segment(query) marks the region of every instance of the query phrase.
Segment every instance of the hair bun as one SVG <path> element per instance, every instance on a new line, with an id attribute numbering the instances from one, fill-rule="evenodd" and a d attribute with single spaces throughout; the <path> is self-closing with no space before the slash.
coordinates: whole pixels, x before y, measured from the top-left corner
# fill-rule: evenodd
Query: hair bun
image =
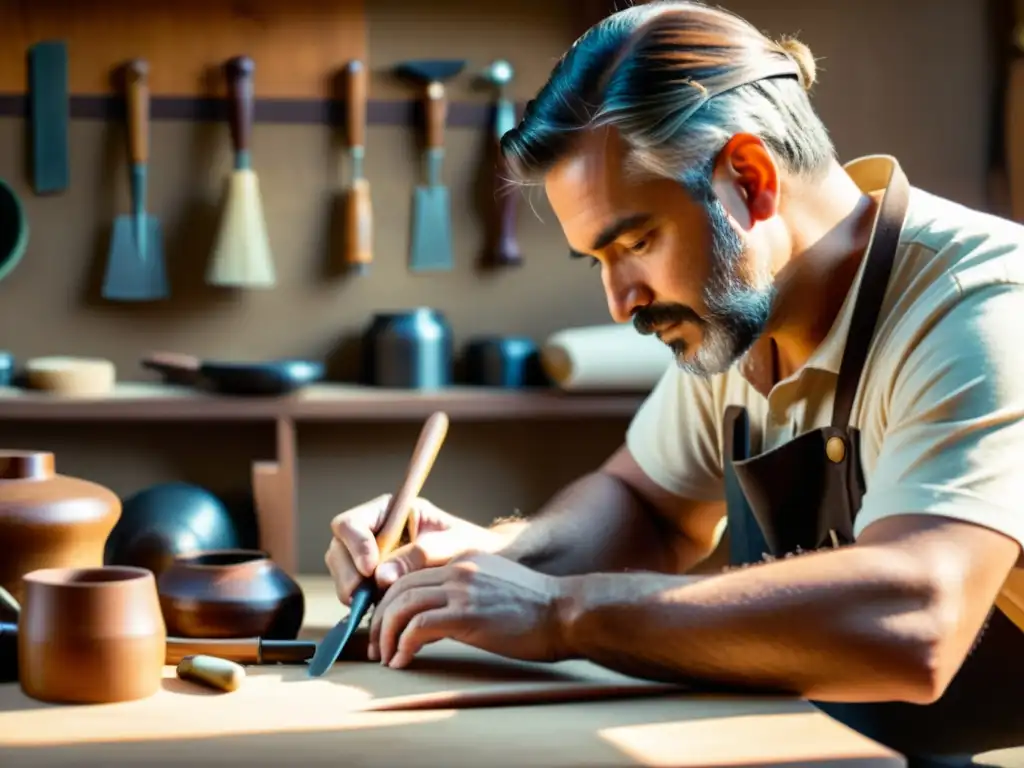
<path id="1" fill-rule="evenodd" d="M 810 90 L 816 81 L 817 67 L 813 54 L 807 45 L 794 38 L 785 38 L 779 41 L 780 46 L 797 64 L 805 90 Z"/>

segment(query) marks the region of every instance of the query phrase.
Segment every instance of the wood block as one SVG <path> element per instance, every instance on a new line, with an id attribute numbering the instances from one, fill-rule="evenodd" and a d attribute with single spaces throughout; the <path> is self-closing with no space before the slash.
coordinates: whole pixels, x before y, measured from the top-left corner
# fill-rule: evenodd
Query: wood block
<path id="1" fill-rule="evenodd" d="M 225 94 L 222 62 L 236 55 L 246 54 L 256 61 L 255 87 L 256 97 L 321 99 L 332 96 L 337 73 L 349 59 L 367 57 L 366 28 L 363 0 L 158 0 L 6 0 L 0 8 L 0 93 L 24 93 L 27 85 L 26 52 L 31 44 L 48 38 L 67 41 L 70 64 L 70 93 L 82 95 L 108 94 L 117 88 L 111 72 L 131 58 L 142 57 L 150 61 L 150 85 L 153 96 L 208 96 Z"/>

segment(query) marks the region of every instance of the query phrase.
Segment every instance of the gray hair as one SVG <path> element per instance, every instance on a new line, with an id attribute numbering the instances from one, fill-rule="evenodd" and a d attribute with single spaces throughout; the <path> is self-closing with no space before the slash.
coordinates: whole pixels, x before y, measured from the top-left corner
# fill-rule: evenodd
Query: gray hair
<path id="1" fill-rule="evenodd" d="M 814 111 L 807 93 L 815 82 L 816 66 L 808 47 L 793 38 L 772 41 L 746 21 L 732 13 L 691 0 L 648 3 L 617 12 L 590 28 L 559 61 L 545 86 L 528 106 L 522 122 L 501 139 L 501 149 L 513 182 L 535 184 L 570 149 L 575 134 L 584 129 L 614 127 L 627 145 L 629 170 L 677 180 L 701 202 L 711 202 L 710 174 L 716 155 L 734 134 L 749 133 L 758 136 L 785 170 L 810 177 L 827 167 L 836 155 L 825 126 Z"/>

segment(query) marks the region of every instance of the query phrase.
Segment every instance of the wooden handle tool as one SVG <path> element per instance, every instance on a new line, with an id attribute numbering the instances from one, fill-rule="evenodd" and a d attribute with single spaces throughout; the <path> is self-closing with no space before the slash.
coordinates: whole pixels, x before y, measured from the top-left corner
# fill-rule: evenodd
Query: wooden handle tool
<path id="1" fill-rule="evenodd" d="M 442 412 L 435 412 L 425 423 L 415 447 L 404 479 L 398 490 L 391 498 L 386 511 L 384 522 L 375 537 L 382 561 L 395 549 L 407 524 L 412 503 L 419 494 L 431 470 L 446 436 L 449 423 L 448 416 Z M 308 673 L 309 677 L 319 677 L 332 667 L 348 641 L 377 597 L 377 588 L 375 578 L 371 575 L 359 585 L 352 595 L 349 614 L 334 626 L 322 640 L 309 664 Z"/>
<path id="2" fill-rule="evenodd" d="M 230 129 L 235 158 L 235 169 L 243 169 L 251 167 L 250 145 L 254 113 L 254 82 L 255 62 L 248 56 L 237 56 L 227 61 L 224 66 L 225 75 L 227 80 L 231 104 L 230 121 Z"/>
<path id="3" fill-rule="evenodd" d="M 365 65 L 360 60 L 352 60 L 347 67 L 347 96 L 346 100 L 347 136 L 352 166 L 351 184 L 345 199 L 345 260 L 348 266 L 359 274 L 365 274 L 373 260 L 372 226 L 372 205 L 369 183 L 362 171 L 365 152 L 366 122 L 368 91 L 368 73 Z"/>
<path id="4" fill-rule="evenodd" d="M 133 164 L 147 164 L 149 157 L 149 133 L 150 97 L 148 81 L 149 69 L 148 61 L 141 59 L 136 59 L 128 63 L 126 70 L 126 91 L 129 131 L 129 147 L 130 159 Z"/>

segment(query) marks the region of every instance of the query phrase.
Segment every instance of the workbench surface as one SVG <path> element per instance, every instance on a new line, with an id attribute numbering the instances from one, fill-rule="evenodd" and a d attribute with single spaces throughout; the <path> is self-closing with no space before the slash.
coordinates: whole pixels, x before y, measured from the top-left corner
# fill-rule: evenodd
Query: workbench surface
<path id="1" fill-rule="evenodd" d="M 24 697 L 16 683 L 0 684 L 0 766 L 193 766 L 234 764 L 248 766 L 390 766 L 434 768 L 464 766 L 728 766 L 778 764 L 904 766 L 903 758 L 830 719 L 806 701 L 787 698 L 760 698 L 666 692 L 663 687 L 621 676 L 582 661 L 540 666 L 505 660 L 450 641 L 430 645 L 408 670 L 391 670 L 369 662 L 341 662 L 322 679 L 309 680 L 301 666 L 251 667 L 240 690 L 220 694 L 176 679 L 172 667 L 166 668 L 163 689 L 148 700 L 110 705 L 53 707 Z M 300 578 L 307 598 L 306 636 L 320 636 L 343 613 L 326 577 Z M 563 698 L 562 702 L 479 707 L 459 705 L 486 695 L 506 700 Z M 399 711 L 372 711 L 368 708 L 406 702 L 425 696 L 437 698 L 434 708 Z M 579 701 L 598 690 L 651 694 L 643 698 Z"/>

